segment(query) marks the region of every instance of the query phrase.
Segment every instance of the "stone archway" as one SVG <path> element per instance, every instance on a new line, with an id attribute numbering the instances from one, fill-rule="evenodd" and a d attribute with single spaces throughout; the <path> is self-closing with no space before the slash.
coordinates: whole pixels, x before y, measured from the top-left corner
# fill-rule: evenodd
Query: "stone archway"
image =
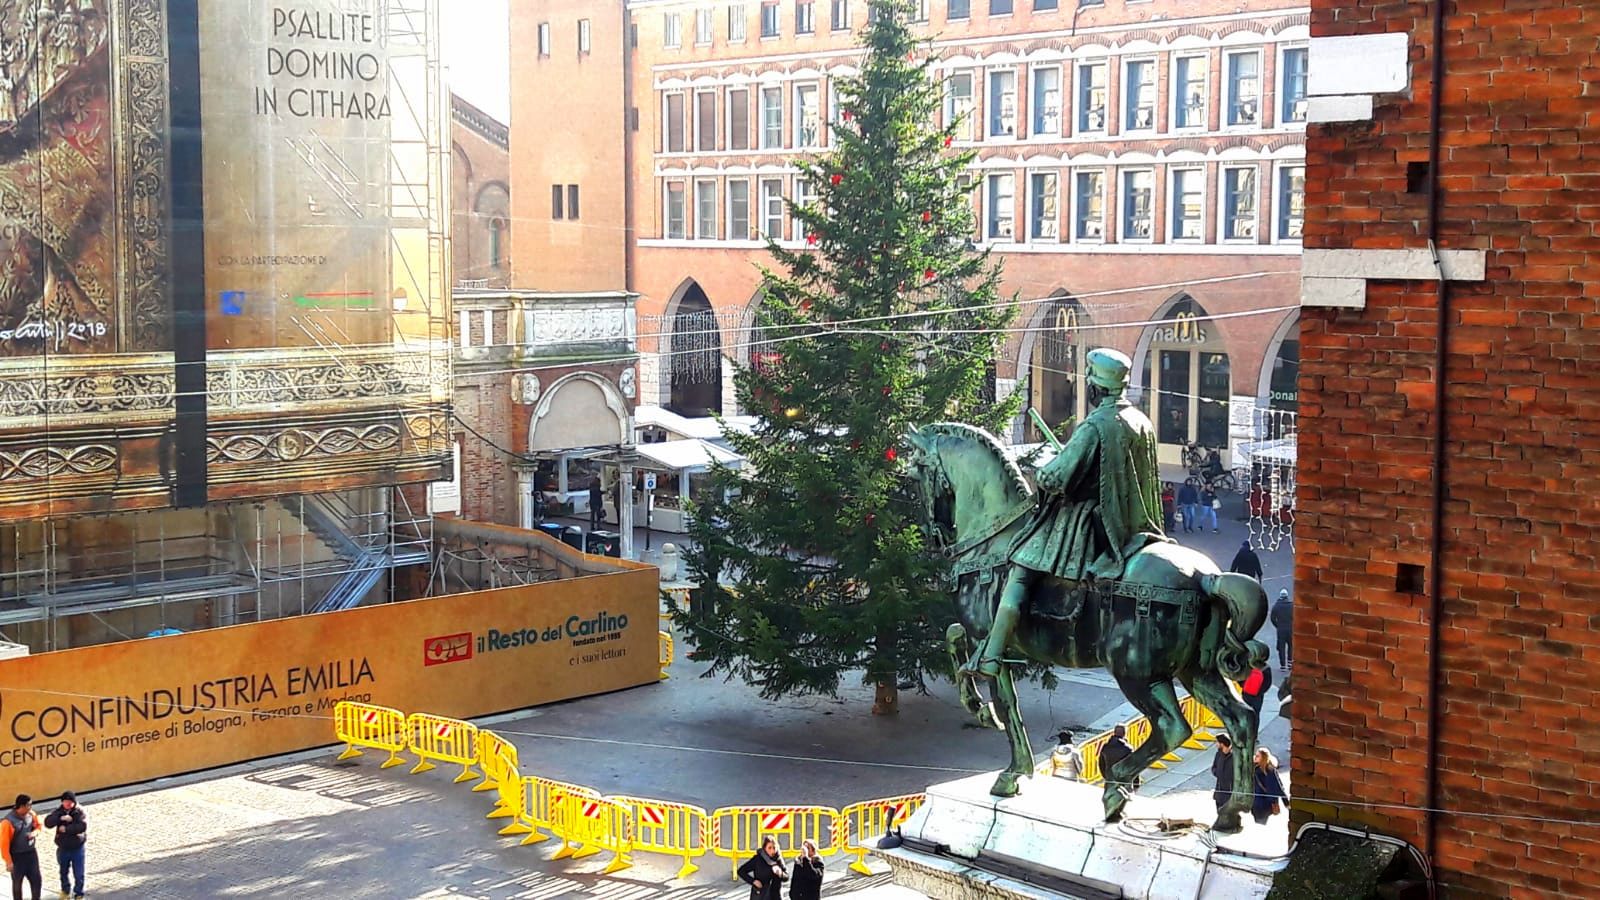
<path id="1" fill-rule="evenodd" d="M 670 329 L 662 362 L 662 386 L 666 408 L 685 416 L 696 417 L 722 413 L 724 370 L 720 322 L 706 293 L 692 277 L 681 287 L 669 308 Z"/>
<path id="2" fill-rule="evenodd" d="M 1080 302 L 1063 289 L 1056 289 L 1035 313 L 1019 345 L 1016 370 L 1025 387 L 1027 406 L 1037 410 L 1053 429 L 1072 419 L 1080 420 L 1087 414 L 1082 378 L 1085 355 L 1090 345 L 1089 329 L 1092 325 L 1086 310 Z M 1043 437 L 1024 408 L 1020 424 L 1021 439 L 1030 443 L 1042 441 Z"/>
<path id="3" fill-rule="evenodd" d="M 618 388 L 604 377 L 590 372 L 579 372 L 562 377 L 541 394 L 533 414 L 529 429 L 528 451 L 537 453 L 631 443 L 627 404 Z"/>

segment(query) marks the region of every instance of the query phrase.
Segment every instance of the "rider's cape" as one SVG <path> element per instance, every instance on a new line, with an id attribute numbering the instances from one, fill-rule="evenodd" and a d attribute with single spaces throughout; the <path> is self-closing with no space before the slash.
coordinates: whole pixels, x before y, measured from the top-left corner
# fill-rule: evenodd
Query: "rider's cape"
<path id="1" fill-rule="evenodd" d="M 1163 539 L 1155 432 L 1148 418 L 1125 401 L 1096 408 L 1073 432 L 1065 448 L 1040 472 L 1042 481 L 1056 480 L 1058 492 L 1042 492 L 1010 552 L 1010 562 L 1075 582 L 1088 577 L 1113 580 L 1121 576 L 1127 559 L 1146 545 Z"/>

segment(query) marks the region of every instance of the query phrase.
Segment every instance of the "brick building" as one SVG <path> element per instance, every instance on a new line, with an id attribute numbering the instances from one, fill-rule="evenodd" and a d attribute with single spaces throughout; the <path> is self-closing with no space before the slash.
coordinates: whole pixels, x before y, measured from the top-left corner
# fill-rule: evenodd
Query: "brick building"
<path id="1" fill-rule="evenodd" d="M 1054 2 L 1050 0 L 934 0 L 923 5 L 939 75 L 948 87 L 944 116 L 963 118 L 961 147 L 974 147 L 975 245 L 994 249 L 1005 264 L 1005 289 L 1025 299 L 1018 331 L 995 371 L 998 390 L 1020 389 L 1054 423 L 1082 411 L 1081 344 L 1118 345 L 1136 360 L 1134 396 L 1157 400 L 1164 459 L 1175 461 L 1185 439 L 1218 447 L 1249 436 L 1254 407 L 1294 408 L 1307 15 L 1301 0 Z M 804 192 L 791 159 L 830 147 L 836 80 L 855 71 L 857 32 L 869 12 L 866 0 L 743 2 L 533 0 L 513 8 L 514 77 L 564 85 L 513 101 L 518 115 L 574 124 L 540 135 L 546 185 L 517 197 L 519 261 L 552 247 L 551 272 L 606 263 L 575 243 L 629 228 L 623 263 L 628 289 L 640 295 L 641 400 L 691 414 L 735 412 L 730 374 L 761 350 L 753 326 L 766 234 L 794 247 L 804 245 L 781 200 Z M 572 186 L 582 188 L 583 219 L 571 223 Z M 1194 323 L 1193 317 L 1244 315 Z"/>
<path id="2" fill-rule="evenodd" d="M 511 249 L 510 128 L 459 96 L 451 94 L 452 263 L 455 280 L 488 288 L 504 288 L 512 281 Z"/>
<path id="3" fill-rule="evenodd" d="M 1596 221 L 1600 184 L 1591 147 L 1600 8 L 1587 0 L 1437 4 L 1314 0 L 1308 161 L 1295 652 L 1295 816 L 1375 827 L 1425 848 L 1449 896 L 1600 896 L 1600 723 L 1594 715 L 1600 678 L 1599 584 L 1593 523 L 1600 512 L 1600 396 Z"/>

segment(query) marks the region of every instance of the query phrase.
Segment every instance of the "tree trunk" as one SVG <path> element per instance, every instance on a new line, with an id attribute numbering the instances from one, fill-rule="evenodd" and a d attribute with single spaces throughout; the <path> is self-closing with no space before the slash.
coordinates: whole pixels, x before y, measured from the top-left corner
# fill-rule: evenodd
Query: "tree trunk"
<path id="1" fill-rule="evenodd" d="M 892 632 L 880 631 L 876 638 L 877 653 L 873 665 L 873 678 L 876 686 L 874 703 L 872 709 L 873 715 L 898 715 L 898 689 L 894 650 L 895 638 Z"/>
<path id="2" fill-rule="evenodd" d="M 898 690 L 895 678 L 891 675 L 885 680 L 877 681 L 875 699 L 871 712 L 875 715 L 898 715 Z"/>

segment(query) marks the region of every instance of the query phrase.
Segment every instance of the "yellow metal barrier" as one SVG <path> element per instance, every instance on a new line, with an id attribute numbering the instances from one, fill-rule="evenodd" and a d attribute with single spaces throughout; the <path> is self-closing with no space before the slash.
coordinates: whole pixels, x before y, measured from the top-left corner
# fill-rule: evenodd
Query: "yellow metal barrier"
<path id="1" fill-rule="evenodd" d="M 509 781 L 515 782 L 518 768 L 518 752 L 516 747 L 493 732 L 480 730 L 477 735 L 477 759 L 485 780 L 473 787 L 473 792 L 498 791 L 503 798 L 503 786 Z M 497 800 L 496 810 L 488 816 L 492 818 L 507 817 L 514 815 L 515 808 Z"/>
<path id="2" fill-rule="evenodd" d="M 414 774 L 431 770 L 435 767 L 430 760 L 462 765 L 462 770 L 454 779 L 455 783 L 461 783 L 478 777 L 472 768 L 477 761 L 477 727 L 469 722 L 414 712 L 407 720 L 407 741 L 409 750 L 419 757 L 419 763 L 410 771 Z"/>
<path id="3" fill-rule="evenodd" d="M 565 791 L 554 805 L 552 831 L 563 840 L 563 847 L 552 856 L 552 860 L 566 858 L 583 858 L 607 850 L 613 853 L 612 861 L 603 869 L 603 874 L 610 874 L 632 865 L 633 833 L 632 818 L 624 804 L 610 800 L 587 788 L 580 788 L 576 791 Z"/>
<path id="4" fill-rule="evenodd" d="M 667 670 L 674 659 L 674 641 L 672 636 L 668 631 L 662 630 L 659 634 L 658 646 L 659 648 L 660 680 L 666 680 L 670 677 Z"/>
<path id="5" fill-rule="evenodd" d="M 341 761 L 363 755 L 359 747 L 388 751 L 389 756 L 379 767 L 385 769 L 402 764 L 405 760 L 398 755 L 407 745 L 407 719 L 403 713 L 390 708 L 341 700 L 335 707 L 334 716 L 336 737 L 347 746 L 337 758 Z"/>
<path id="6" fill-rule="evenodd" d="M 841 809 L 834 822 L 833 843 L 843 854 L 856 857 L 849 865 L 850 869 L 866 875 L 873 874 L 863 861 L 869 851 L 868 842 L 876 840 L 903 823 L 925 800 L 925 794 L 918 793 L 852 804 Z"/>
<path id="7" fill-rule="evenodd" d="M 500 830 L 501 835 L 525 834 L 520 845 L 529 845 L 546 840 L 550 837 L 539 829 L 555 830 L 556 825 L 564 798 L 570 794 L 587 794 L 598 796 L 596 792 L 585 787 L 534 776 L 524 776 L 519 780 L 516 822 Z"/>
<path id="8" fill-rule="evenodd" d="M 634 827 L 633 850 L 683 857 L 683 863 L 675 877 L 684 878 L 700 869 L 693 860 L 705 854 L 710 846 L 710 815 L 702 807 L 631 796 L 614 796 L 607 798 L 629 809 Z"/>
<path id="9" fill-rule="evenodd" d="M 799 851 L 803 840 L 809 839 L 817 844 L 819 855 L 826 856 L 839 852 L 840 847 L 832 841 L 839 812 L 831 807 L 811 806 L 742 806 L 720 808 L 711 814 L 711 853 L 731 860 L 731 870 L 736 876 L 738 866 L 760 848 L 762 839 L 768 836 L 773 837 L 782 851 Z"/>

